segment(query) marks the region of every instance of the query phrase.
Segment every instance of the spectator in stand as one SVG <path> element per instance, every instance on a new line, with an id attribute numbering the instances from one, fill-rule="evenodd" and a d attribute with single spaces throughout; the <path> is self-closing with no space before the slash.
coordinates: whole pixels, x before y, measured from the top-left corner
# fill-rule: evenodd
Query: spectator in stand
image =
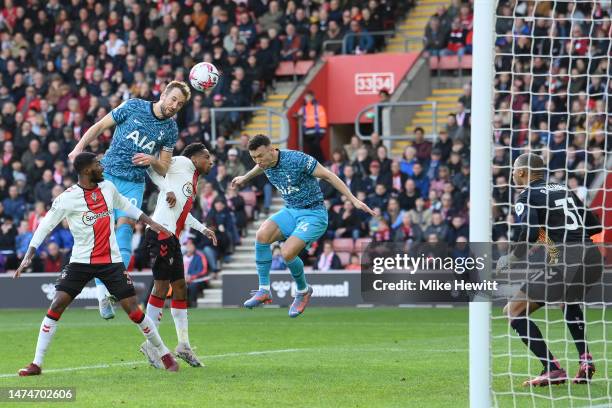
<path id="1" fill-rule="evenodd" d="M 305 151 L 322 164 L 325 160 L 323 153 L 321 149 L 321 142 L 325 134 L 328 124 L 326 110 L 315 98 L 313 90 L 308 90 L 304 98 L 304 103 L 297 115 L 301 116 L 304 139 L 304 143 Z"/>
<path id="2" fill-rule="evenodd" d="M 361 25 L 359 21 L 355 20 L 351 20 L 350 25 L 350 29 L 346 36 L 346 52 L 350 54 L 362 54 L 371 53 L 374 49 L 375 44 L 373 36 L 365 29 Z"/>
<path id="3" fill-rule="evenodd" d="M 416 157 L 422 164 L 426 164 L 429 160 L 431 155 L 432 147 L 432 142 L 425 140 L 425 132 L 422 127 L 418 127 L 414 129 L 415 139 L 413 145 L 416 150 Z"/>
<path id="4" fill-rule="evenodd" d="M 228 184 L 225 196 L 226 198 L 226 204 L 228 208 L 234 216 L 235 220 L 236 227 L 239 233 L 242 237 L 246 236 L 247 216 L 245 208 L 245 202 L 243 198 L 237 192 L 235 188 Z"/>
<path id="5" fill-rule="evenodd" d="M 415 162 L 413 166 L 413 173 L 412 178 L 414 181 L 416 186 L 419 190 L 423 198 L 427 197 L 429 192 L 430 182 L 426 174 L 423 169 L 423 165 L 419 162 Z"/>
<path id="6" fill-rule="evenodd" d="M 16 267 L 16 241 L 17 231 L 14 225 L 13 218 L 9 215 L 5 215 L 1 221 L 0 230 L 0 253 L 4 256 L 6 269 L 9 270 Z"/>
<path id="7" fill-rule="evenodd" d="M 50 242 L 47 246 L 46 250 L 43 256 L 44 262 L 44 272 L 60 272 L 62 267 L 64 263 L 64 258 L 62 253 L 60 252 L 58 244 L 54 242 Z"/>
<path id="8" fill-rule="evenodd" d="M 337 220 L 337 225 L 331 226 L 335 231 L 335 237 L 340 238 L 350 238 L 357 239 L 362 236 L 361 218 L 350 201 L 344 201 L 343 207 L 340 211 Z"/>
<path id="9" fill-rule="evenodd" d="M 305 42 L 305 46 L 307 53 L 309 59 L 313 60 L 319 57 L 322 47 L 324 39 L 325 34 L 320 30 L 318 24 L 312 23 L 314 24 L 310 24 L 308 32 L 306 33 Z"/>
<path id="10" fill-rule="evenodd" d="M 414 208 L 408 211 L 408 214 L 410 218 L 410 223 L 419 227 L 422 232 L 431 224 L 432 210 L 431 208 L 426 208 L 424 199 L 420 197 L 416 199 Z"/>
<path id="11" fill-rule="evenodd" d="M 432 213 L 431 224 L 425 229 L 424 233 L 428 240 L 430 239 L 431 235 L 437 236 L 438 241 L 443 242 L 447 241 L 449 233 L 449 228 L 443 216 L 440 212 L 437 211 Z"/>
<path id="12" fill-rule="evenodd" d="M 424 48 L 426 52 L 426 56 L 433 56 L 438 57 L 441 55 L 441 51 L 445 49 L 447 40 L 447 31 L 441 26 L 439 17 L 432 17 L 429 21 L 427 25 L 425 30 L 424 41 Z"/>
<path id="13" fill-rule="evenodd" d="M 53 178 L 53 174 L 50 169 L 46 169 L 43 173 L 42 178 L 34 187 L 34 199 L 43 203 L 51 203 L 51 192 L 53 188 L 56 184 Z"/>
<path id="14" fill-rule="evenodd" d="M 17 236 L 15 237 L 16 255 L 19 263 L 27 251 L 31 240 L 33 236 L 33 232 L 29 229 L 27 220 L 21 220 L 17 232 Z"/>
<path id="15" fill-rule="evenodd" d="M 366 183 L 364 179 L 355 174 L 353 167 L 350 165 L 346 165 L 343 169 L 343 174 L 341 178 L 353 194 L 356 195 L 358 191 L 364 191 L 370 188 Z"/>
<path id="16" fill-rule="evenodd" d="M 271 266 L 270 270 L 286 270 L 287 268 L 284 259 L 281 254 L 281 250 L 279 246 L 277 246 L 276 248 L 275 246 L 273 253 Z"/>
<path id="17" fill-rule="evenodd" d="M 440 51 L 440 56 L 451 56 L 456 55 L 461 58 L 466 52 L 466 38 L 467 32 L 461 27 L 461 23 L 459 18 L 455 18 L 452 23 L 450 33 L 449 33 L 446 47 Z"/>
<path id="18" fill-rule="evenodd" d="M 301 34 L 297 33 L 294 24 L 288 24 L 285 29 L 285 34 L 284 38 L 282 42 L 282 46 L 280 54 L 282 61 L 296 61 L 303 58 L 305 47 L 304 40 Z"/>
<path id="19" fill-rule="evenodd" d="M 412 224 L 410 215 L 407 213 L 402 213 L 401 219 L 401 223 L 393 229 L 393 242 L 417 242 L 421 241 L 422 237 L 422 233 L 418 225 Z"/>
<path id="20" fill-rule="evenodd" d="M 388 184 L 380 183 L 375 185 L 374 192 L 369 195 L 367 199 L 367 202 L 371 209 L 372 208 L 377 207 L 382 208 L 386 208 L 388 202 L 389 196 L 386 186 Z"/>
<path id="21" fill-rule="evenodd" d="M 194 242 L 190 238 L 185 245 L 186 250 L 183 256 L 183 260 L 185 272 L 185 278 L 187 286 L 188 297 L 188 305 L 191 309 L 197 307 L 197 299 L 200 293 L 206 286 L 206 282 L 202 281 L 208 273 L 208 265 L 206 256 L 196 249 Z"/>
<path id="22" fill-rule="evenodd" d="M 381 174 L 386 175 L 391 175 L 391 166 L 392 160 L 388 158 L 387 148 L 383 145 L 380 145 L 376 150 L 376 161 L 380 164 L 381 170 Z"/>
<path id="23" fill-rule="evenodd" d="M 324 242 L 323 251 L 320 255 L 317 261 L 316 266 L 316 270 L 324 272 L 332 270 L 342 269 L 342 265 L 340 259 L 333 249 L 333 246 L 331 241 L 328 240 Z"/>
<path id="24" fill-rule="evenodd" d="M 391 186 L 391 176 L 390 171 L 384 174 L 382 171 L 380 161 L 375 160 L 370 163 L 369 172 L 370 173 L 368 177 L 371 185 L 375 186 L 379 185 L 383 185 L 386 189 L 388 185 Z"/>
<path id="25" fill-rule="evenodd" d="M 432 150 L 436 150 L 440 151 L 440 159 L 444 164 L 448 161 L 452 147 L 452 141 L 449 137 L 449 133 L 445 130 L 441 130 L 438 135 L 438 139 Z"/>
<path id="26" fill-rule="evenodd" d="M 262 31 L 267 32 L 270 28 L 274 28 L 278 31 L 282 30 L 281 29 L 281 22 L 283 18 L 283 13 L 280 9 L 278 1 L 271 1 L 268 5 L 268 11 L 257 19 Z"/>
<path id="27" fill-rule="evenodd" d="M 469 238 L 469 229 L 463 218 L 459 216 L 453 216 L 451 222 L 447 238 L 447 242 L 451 247 L 455 242 L 459 242 L 459 237 Z"/>
<path id="28" fill-rule="evenodd" d="M 323 40 L 323 46 L 326 46 L 323 49 L 323 55 L 329 55 L 340 54 L 342 51 L 342 42 L 344 35 L 337 21 L 333 20 L 330 20 L 326 31 Z"/>
<path id="29" fill-rule="evenodd" d="M 349 162 L 354 162 L 352 161 L 356 160 L 358 150 L 363 144 L 361 140 L 357 135 L 353 135 L 351 138 L 350 143 L 344 145 L 344 150 Z"/>
<path id="30" fill-rule="evenodd" d="M 47 212 L 46 209 L 45 202 L 37 201 L 34 206 L 34 210 L 30 212 L 27 220 L 29 231 L 34 232 L 38 226 L 41 220 L 43 219 Z"/>
<path id="31" fill-rule="evenodd" d="M 350 257 L 350 261 L 349 264 L 344 267 L 345 270 L 359 271 L 361 270 L 361 266 L 360 262 L 359 255 L 352 253 Z"/>
<path id="32" fill-rule="evenodd" d="M 244 164 L 240 160 L 238 156 L 238 150 L 234 148 L 230 148 L 228 152 L 226 164 L 225 166 L 227 171 L 227 176 L 230 180 L 237 176 L 245 174 L 246 170 Z"/>
<path id="33" fill-rule="evenodd" d="M 10 216 L 12 219 L 21 220 L 23 219 L 26 211 L 26 203 L 24 198 L 19 195 L 18 189 L 16 185 L 9 186 L 9 197 L 3 200 L 4 213 Z"/>
<path id="34" fill-rule="evenodd" d="M 386 212 L 384 216 L 389 222 L 391 229 L 397 228 L 402 221 L 402 217 L 406 212 L 400 208 L 399 200 L 395 197 L 391 197 L 388 202 Z"/>
<path id="35" fill-rule="evenodd" d="M 391 236 L 392 232 L 388 222 L 384 217 L 379 220 L 378 230 L 374 234 L 374 242 L 387 242 L 391 241 Z"/>

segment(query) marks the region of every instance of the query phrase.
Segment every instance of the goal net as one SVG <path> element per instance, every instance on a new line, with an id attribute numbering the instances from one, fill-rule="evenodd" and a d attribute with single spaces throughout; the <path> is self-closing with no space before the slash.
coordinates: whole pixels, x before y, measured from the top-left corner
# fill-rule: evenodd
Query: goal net
<path id="1" fill-rule="evenodd" d="M 505 253 L 508 241 L 517 240 L 520 227 L 516 198 L 521 190 L 512 181 L 512 163 L 521 154 L 531 152 L 543 157 L 546 169 L 544 176 L 547 183 L 564 185 L 597 214 L 605 231 L 595 238 L 603 242 L 606 228 L 604 221 L 608 208 L 605 201 L 606 180 L 610 166 L 610 131 L 612 127 L 612 105 L 609 100 L 612 89 L 610 57 L 612 53 L 610 15 L 611 1 L 500 1 L 496 3 L 495 22 L 492 194 L 492 237 L 494 252 Z M 580 361 L 578 350 L 559 302 L 550 302 L 529 317 L 538 326 L 552 354 L 566 371 L 568 379 L 564 384 L 545 387 L 522 386 L 524 381 L 539 376 L 544 366 L 524 343 L 510 324 L 501 307 L 538 266 L 531 260 L 523 267 L 514 269 L 499 279 L 506 279 L 505 293 L 493 302 L 491 326 L 491 404 L 499 407 L 552 406 L 559 407 L 612 406 L 612 366 L 608 366 L 612 353 L 612 312 L 607 311 L 610 287 L 604 283 L 602 292 L 594 290 L 580 306 L 584 313 L 584 331 L 596 370 L 593 379 L 586 384 L 573 384 Z M 567 222 L 568 227 L 575 220 L 579 227 L 584 220 L 573 215 L 570 201 Z"/>

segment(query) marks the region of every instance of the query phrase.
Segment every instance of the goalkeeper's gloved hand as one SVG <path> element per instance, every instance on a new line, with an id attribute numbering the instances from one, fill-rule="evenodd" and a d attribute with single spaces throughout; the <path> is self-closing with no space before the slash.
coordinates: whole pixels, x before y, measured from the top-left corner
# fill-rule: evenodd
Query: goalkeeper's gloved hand
<path id="1" fill-rule="evenodd" d="M 518 257 L 517 257 L 512 253 L 510 254 L 501 256 L 497 261 L 496 270 L 496 274 L 498 274 L 505 270 L 509 269 L 510 265 L 520 260 Z"/>

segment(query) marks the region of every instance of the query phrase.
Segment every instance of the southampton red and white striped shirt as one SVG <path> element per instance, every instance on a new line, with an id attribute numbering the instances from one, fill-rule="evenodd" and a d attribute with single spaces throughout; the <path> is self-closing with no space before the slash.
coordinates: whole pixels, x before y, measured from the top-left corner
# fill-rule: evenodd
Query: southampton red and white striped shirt
<path id="1" fill-rule="evenodd" d="M 50 232 L 65 218 L 68 222 L 69 227 L 74 239 L 74 243 L 70 263 L 102 264 L 118 263 L 123 261 L 116 241 L 114 227 L 114 209 L 124 210 L 130 218 L 138 219 L 143 212 L 133 206 L 127 198 L 121 195 L 110 181 L 103 181 L 92 189 L 85 189 L 78 185 L 72 186 L 57 197 L 53 202 L 52 206 L 36 230 L 29 245 L 38 248 Z"/>
<path id="2" fill-rule="evenodd" d="M 206 227 L 193 217 L 190 212 L 193 206 L 193 202 L 196 192 L 197 183 L 199 175 L 191 159 L 183 156 L 174 156 L 172 160 L 167 172 L 165 178 L 160 175 L 153 170 L 149 168 L 148 173 L 152 180 L 158 187 L 160 191 L 157 201 L 154 213 L 151 218 L 179 237 L 184 228 L 193 228 L 202 232 Z M 176 204 L 171 209 L 166 201 L 166 196 L 167 192 L 173 192 L 176 197 Z"/>

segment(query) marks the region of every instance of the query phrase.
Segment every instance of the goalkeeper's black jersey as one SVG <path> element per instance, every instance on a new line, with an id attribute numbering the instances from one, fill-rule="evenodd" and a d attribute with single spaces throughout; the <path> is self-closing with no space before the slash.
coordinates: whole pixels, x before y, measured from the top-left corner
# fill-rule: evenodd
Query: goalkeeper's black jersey
<path id="1" fill-rule="evenodd" d="M 536 180 L 523 190 L 519 196 L 514 208 L 515 212 L 519 219 L 521 230 L 517 243 L 538 243 L 550 246 L 567 243 L 591 242 L 589 237 L 602 231 L 600 222 L 590 209 L 571 191 L 565 185 L 553 183 L 548 184 L 543 180 Z M 516 247 L 515 255 L 522 257 L 527 249 L 525 245 L 520 245 Z"/>

